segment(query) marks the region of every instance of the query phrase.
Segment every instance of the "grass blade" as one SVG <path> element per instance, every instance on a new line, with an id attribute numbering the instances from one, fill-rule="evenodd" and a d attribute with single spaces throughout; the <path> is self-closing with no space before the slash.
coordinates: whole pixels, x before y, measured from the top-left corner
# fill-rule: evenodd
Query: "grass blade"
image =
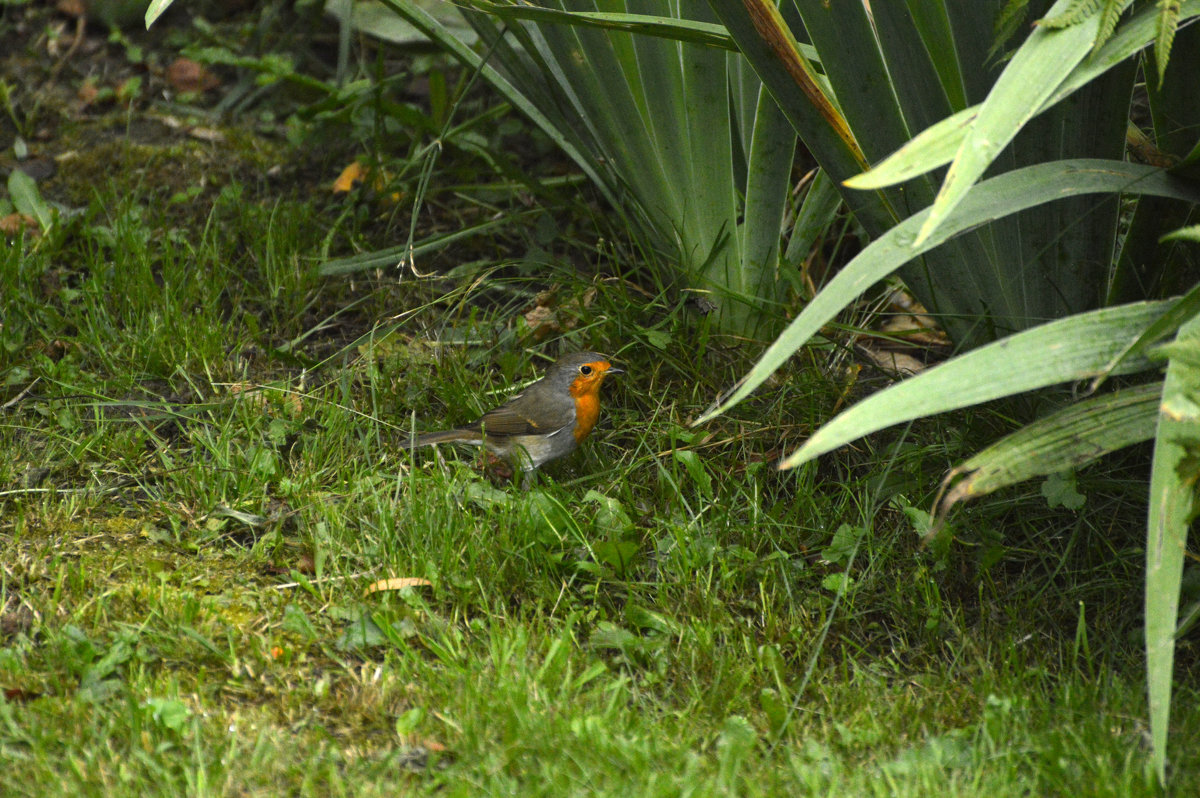
<path id="1" fill-rule="evenodd" d="M 585 26 L 693 43 L 736 52 L 737 46 L 722 25 L 696 20 L 653 15 L 610 12 L 567 11 L 555 8 L 490 2 L 486 0 L 464 0 L 469 7 L 499 18 L 524 20 L 541 24 L 562 24 L 574 26 Z"/>

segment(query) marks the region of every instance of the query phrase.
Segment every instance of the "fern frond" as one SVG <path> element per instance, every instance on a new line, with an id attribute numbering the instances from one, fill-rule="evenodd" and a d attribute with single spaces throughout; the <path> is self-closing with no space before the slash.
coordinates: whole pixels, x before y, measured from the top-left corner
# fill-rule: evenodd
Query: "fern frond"
<path id="1" fill-rule="evenodd" d="M 1154 49 L 1154 54 L 1159 80 L 1159 87 L 1161 88 L 1174 37 L 1179 25 L 1180 6 L 1183 0 L 1158 0 L 1159 15 L 1156 23 L 1157 31 Z"/>
<path id="2" fill-rule="evenodd" d="M 1036 24 L 1053 29 L 1061 29 L 1078 24 L 1099 14 L 1100 18 L 1100 26 L 1093 47 L 1093 53 L 1101 47 L 1112 35 L 1122 13 L 1132 4 L 1133 0 L 1073 0 L 1063 11 L 1056 15 L 1039 20 Z"/>
<path id="3" fill-rule="evenodd" d="M 1061 12 L 1052 17 L 1045 17 L 1038 21 L 1037 25 L 1054 29 L 1059 29 L 1073 26 L 1085 20 L 1101 10 L 1101 6 L 1110 4 L 1114 0 L 1075 0 Z"/>
<path id="4" fill-rule="evenodd" d="M 1101 25 L 1094 44 L 1093 53 L 1099 49 L 1112 35 L 1119 19 L 1124 10 L 1128 7 L 1129 3 L 1118 0 L 1107 0 L 1106 4 L 1102 11 Z"/>
<path id="5" fill-rule="evenodd" d="M 1028 14 L 1028 6 L 1029 0 L 1007 0 L 998 14 L 993 27 L 993 43 L 989 49 L 987 59 L 992 60 L 1005 46 L 1021 28 Z"/>

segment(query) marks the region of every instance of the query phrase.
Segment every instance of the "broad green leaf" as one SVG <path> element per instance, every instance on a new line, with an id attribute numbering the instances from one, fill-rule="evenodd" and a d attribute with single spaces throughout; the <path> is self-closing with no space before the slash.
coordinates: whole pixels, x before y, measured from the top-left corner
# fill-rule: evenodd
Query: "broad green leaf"
<path id="1" fill-rule="evenodd" d="M 1107 308 L 1051 322 L 968 352 L 873 395 L 851 407 L 820 428 L 803 446 L 784 460 L 779 468 L 791 468 L 862 436 L 899 423 L 1051 385 L 1092 377 L 1132 340 L 1166 311 L 1170 303 L 1164 301 Z M 1121 370 L 1124 374 L 1152 367 L 1145 357 L 1124 360 Z"/>
<path id="2" fill-rule="evenodd" d="M 1035 29 L 1018 50 L 997 80 L 970 127 L 956 154 L 937 197 L 913 243 L 915 249 L 934 233 L 1004 148 L 1036 113 L 1073 68 L 1089 54 L 1099 28 L 1100 18 L 1092 16 L 1080 24 L 1063 30 Z M 1064 8 L 1075 0 L 1059 0 L 1051 9 L 1051 14 Z"/>
<path id="3" fill-rule="evenodd" d="M 1160 242 L 1174 241 L 1178 241 L 1182 240 L 1200 243 L 1200 225 L 1193 225 L 1188 227 L 1182 228 L 1165 235 L 1160 240 Z"/>
<path id="4" fill-rule="evenodd" d="M 1200 367 L 1188 359 L 1172 358 L 1168 365 L 1158 423 L 1150 486 L 1145 603 L 1145 630 L 1151 737 L 1153 748 L 1151 761 L 1161 783 L 1165 781 L 1165 758 L 1169 724 L 1178 609 L 1187 537 L 1195 503 L 1200 451 Z M 1175 342 L 1194 349 L 1200 349 L 1200 321 L 1198 317 L 1182 327 Z"/>
<path id="5" fill-rule="evenodd" d="M 733 132 L 749 132 L 744 104 L 731 108 L 731 96 L 752 84 L 755 97 L 762 82 L 740 66 L 742 59 L 726 50 L 695 43 L 699 32 L 709 45 L 720 27 L 712 22 L 709 7 L 659 0 L 637 3 L 600 3 L 601 12 L 564 10 L 592 4 L 559 2 L 540 7 L 482 0 L 465 9 L 466 17 L 491 53 L 485 60 L 506 83 L 502 90 L 522 94 L 526 107 L 534 107 L 559 140 L 572 143 L 577 161 L 604 189 L 614 207 L 624 210 L 647 246 L 672 256 L 693 287 L 706 291 L 717 302 L 720 326 L 744 334 L 753 332 L 769 318 L 760 311 L 780 298 L 775 263 L 789 172 L 786 163 L 766 179 L 744 160 L 757 158 L 759 170 L 770 166 L 745 138 L 735 139 Z M 771 129 L 770 160 L 779 161 L 794 150 L 795 133 L 781 124 L 759 127 L 762 136 Z M 766 239 L 772 242 L 766 253 L 757 245 Z M 632 5 L 644 15 L 624 13 Z M 407 15 L 418 15 L 404 0 Z M 675 19 L 686 12 L 690 20 Z"/>
<path id="6" fill-rule="evenodd" d="M 1191 187 L 1154 168 L 1123 162 L 1082 159 L 1030 166 L 1009 172 L 978 184 L 929 239 L 914 249 L 912 242 L 928 216 L 927 208 L 890 229 L 846 265 L 772 344 L 760 358 L 737 390 L 716 408 L 704 414 L 695 424 L 703 423 L 740 401 L 757 387 L 844 308 L 868 288 L 912 258 L 962 232 L 992 220 L 1053 200 L 1082 194 L 1123 192 L 1172 197 L 1192 202 L 1200 200 L 1200 189 Z"/>
<path id="7" fill-rule="evenodd" d="M 780 224 L 786 206 L 796 142 L 796 134 L 768 92 L 760 85 L 749 156 L 744 217 L 745 221 L 739 228 L 741 259 L 735 281 L 726 277 L 725 282 L 747 296 L 768 300 L 781 298 L 780 289 L 786 284 L 777 277 L 781 231 Z"/>
<path id="8" fill-rule="evenodd" d="M 943 481 L 943 496 L 935 502 L 936 514 L 943 519 L 957 503 L 982 496 L 1004 487 L 1038 476 L 1053 474 L 1088 463 L 1105 454 L 1153 438 L 1162 388 L 1160 381 L 1084 400 L 1025 426 L 976 454 L 950 471 Z"/>
<path id="9" fill-rule="evenodd" d="M 805 48 L 798 43 L 784 14 L 793 14 L 794 6 L 785 3 L 782 9 L 769 0 L 708 0 L 711 6 L 818 163 L 837 181 L 862 171 L 869 165 L 829 89 L 827 81 L 814 68 Z M 882 230 L 894 223 L 896 216 L 886 205 L 881 195 L 858 194 L 847 199 L 852 211 L 868 229 Z"/>
<path id="10" fill-rule="evenodd" d="M 53 212 L 50 206 L 40 194 L 35 180 L 27 174 L 19 169 L 12 169 L 7 182 L 8 193 L 17 212 L 35 219 L 43 232 L 48 231 L 53 224 L 54 218 Z"/>
<path id="11" fill-rule="evenodd" d="M 833 90 L 833 99 L 868 164 L 880 158 L 913 135 L 908 126 L 879 43 L 874 34 L 874 23 L 862 2 L 829 3 L 824 0 L 794 0 L 803 23 L 800 29 L 821 55 L 821 69 L 828 77 Z M 922 81 L 935 79 L 931 74 L 909 75 Z M 929 201 L 927 196 L 919 205 Z"/>

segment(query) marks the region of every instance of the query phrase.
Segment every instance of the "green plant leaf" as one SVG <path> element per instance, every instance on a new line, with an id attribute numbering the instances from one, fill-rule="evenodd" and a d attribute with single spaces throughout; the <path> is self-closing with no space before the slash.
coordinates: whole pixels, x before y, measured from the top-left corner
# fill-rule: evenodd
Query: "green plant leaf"
<path id="1" fill-rule="evenodd" d="M 912 244 L 915 249 L 930 238 L 1019 130 L 1032 118 L 1074 67 L 1088 55 L 1099 29 L 1100 19 L 1094 15 L 1078 25 L 1060 30 L 1036 28 L 1009 62 L 989 93 L 961 143 L 936 199 Z M 1074 0 L 1057 0 L 1050 13 L 1065 7 Z"/>
<path id="2" fill-rule="evenodd" d="M 174 0 L 151 0 L 145 12 L 145 24 L 147 29 L 173 4 Z"/>
<path id="3" fill-rule="evenodd" d="M 1177 241 L 1191 241 L 1196 243 L 1200 243 L 1200 225 L 1194 225 L 1179 229 L 1167 234 L 1160 238 L 1160 242 Z"/>
<path id="4" fill-rule="evenodd" d="M 1121 363 L 1127 357 L 1140 354 L 1167 335 L 1173 333 L 1184 323 L 1200 314 L 1200 285 L 1196 285 L 1185 295 L 1174 300 L 1168 311 L 1117 355 L 1109 365 L 1105 367 L 1092 383 L 1088 390 L 1094 392 Z"/>
<path id="5" fill-rule="evenodd" d="M 950 162 L 962 145 L 981 108 L 981 104 L 964 109 L 933 124 L 869 170 L 845 180 L 847 187 L 865 190 L 875 190 L 904 182 Z M 1075 66 L 1035 113 L 1042 113 L 1093 81 L 1102 74 L 1151 44 L 1156 34 L 1158 16 L 1154 8 L 1149 7 L 1137 13 L 1126 23 L 1093 55 Z M 1181 19 L 1200 15 L 1200 0 L 1187 0 L 1181 10 Z"/>
<path id="6" fill-rule="evenodd" d="M 45 232 L 53 225 L 54 217 L 52 209 L 42 197 L 39 191 L 35 180 L 27 174 L 19 169 L 13 169 L 9 176 L 7 184 L 8 193 L 17 212 L 36 219 L 41 230 Z"/>
<path id="7" fill-rule="evenodd" d="M 799 269 L 810 254 L 816 242 L 830 227 L 842 202 L 836 186 L 824 170 L 818 170 L 813 177 L 799 209 L 796 214 L 796 219 L 789 237 L 784 257 L 785 262 L 795 269 Z M 801 293 L 799 285 L 796 293 Z"/>
<path id="8" fill-rule="evenodd" d="M 1200 453 L 1200 367 L 1188 359 L 1172 358 L 1168 364 L 1158 423 L 1150 486 L 1145 603 L 1145 633 L 1152 750 L 1151 763 L 1160 781 L 1165 783 L 1165 757 L 1169 724 L 1178 608 L 1188 531 L 1194 510 Z M 1200 320 L 1199 316 L 1182 326 L 1176 342 L 1195 349 L 1200 344 Z"/>
<path id="9" fill-rule="evenodd" d="M 763 354 L 734 393 L 693 423 L 701 424 L 745 398 L 863 291 L 914 257 L 964 231 L 984 223 L 1048 201 L 1087 193 L 1124 192 L 1173 197 L 1193 202 L 1200 200 L 1200 190 L 1151 167 L 1116 161 L 1079 159 L 1036 165 L 1015 170 L 978 184 L 932 236 L 916 249 L 911 246 L 914 236 L 927 217 L 928 209 L 910 217 L 881 236 L 843 268 Z"/>
<path id="10" fill-rule="evenodd" d="M 1051 322 L 968 352 L 873 395 L 851 407 L 820 428 L 804 445 L 779 465 L 788 469 L 869 433 L 902 422 L 976 404 L 1038 388 L 1091 377 L 1170 307 L 1166 301 L 1107 308 Z M 1123 374 L 1153 367 L 1145 356 L 1126 359 L 1120 367 Z"/>
<path id="11" fill-rule="evenodd" d="M 1034 477 L 1057 473 L 1084 465 L 1108 453 L 1153 437 L 1158 414 L 1158 405 L 1162 389 L 1160 381 L 1084 400 L 1025 426 L 976 454 L 950 471 L 943 480 L 942 495 L 935 502 L 935 513 L 942 521 L 957 503 L 978 497 Z"/>
<path id="12" fill-rule="evenodd" d="M 723 26 L 715 23 L 659 15 L 596 11 L 569 11 L 548 7 L 490 2 L 486 0 L 462 0 L 464 5 L 502 19 L 516 19 L 540 23 L 585 26 L 687 42 L 737 52 L 737 47 Z"/>

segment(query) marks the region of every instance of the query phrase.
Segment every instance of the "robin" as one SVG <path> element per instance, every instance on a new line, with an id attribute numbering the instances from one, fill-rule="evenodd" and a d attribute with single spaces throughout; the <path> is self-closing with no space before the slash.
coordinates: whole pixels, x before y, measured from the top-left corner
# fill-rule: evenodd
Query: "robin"
<path id="1" fill-rule="evenodd" d="M 488 412 L 478 420 L 464 427 L 418 435 L 407 443 L 410 448 L 449 442 L 483 446 L 492 453 L 521 467 L 527 475 L 544 463 L 571 453 L 589 434 L 597 422 L 600 410 L 599 391 L 606 377 L 624 371 L 611 365 L 605 356 L 592 352 L 581 352 L 563 356 L 547 370 L 545 376 L 502 405 Z"/>

